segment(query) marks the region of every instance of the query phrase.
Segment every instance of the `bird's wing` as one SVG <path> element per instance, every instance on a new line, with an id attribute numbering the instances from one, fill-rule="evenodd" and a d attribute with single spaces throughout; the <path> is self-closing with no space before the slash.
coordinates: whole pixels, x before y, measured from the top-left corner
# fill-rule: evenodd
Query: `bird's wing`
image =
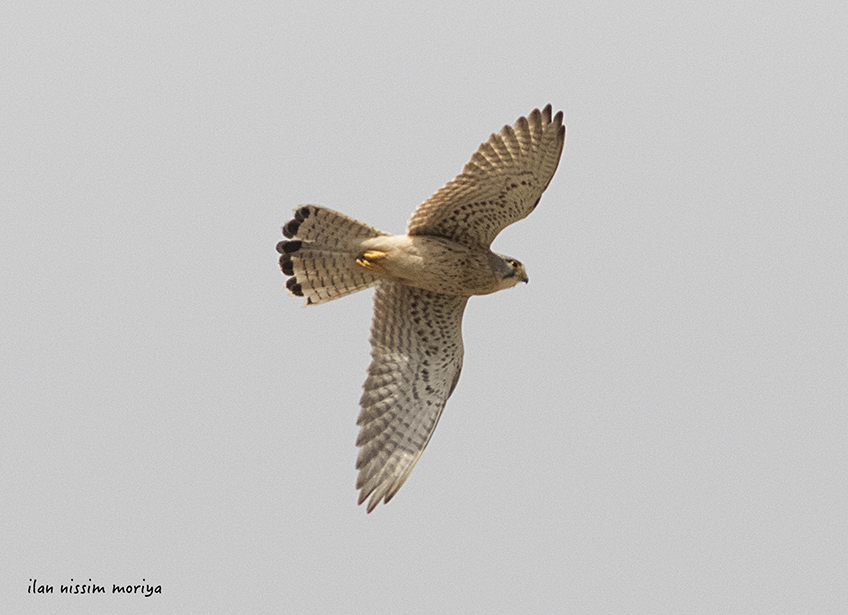
<path id="1" fill-rule="evenodd" d="M 461 321 L 468 297 L 441 294 L 384 280 L 378 284 L 374 299 L 374 313 L 371 331 L 372 358 L 360 403 L 361 410 L 357 423 L 361 427 L 356 444 L 361 447 L 356 466 L 359 471 L 356 486 L 360 491 L 359 504 L 371 497 L 366 509 L 370 513 L 380 501 L 388 502 L 405 482 L 432 436 L 444 407 L 458 380 L 462 365 L 463 352 Z"/>
<path id="2" fill-rule="evenodd" d="M 550 104 L 540 112 L 537 108 L 526 117 L 519 118 L 513 126 L 506 126 L 497 134 L 492 134 L 488 141 L 482 143 L 458 176 L 436 192 L 415 210 L 408 224 L 407 233 L 411 235 L 434 235 L 449 238 L 467 245 L 489 247 L 497 234 L 507 226 L 527 216 L 534 209 L 555 173 L 564 144 L 565 134 L 561 111 L 552 118 L 552 110 Z"/>

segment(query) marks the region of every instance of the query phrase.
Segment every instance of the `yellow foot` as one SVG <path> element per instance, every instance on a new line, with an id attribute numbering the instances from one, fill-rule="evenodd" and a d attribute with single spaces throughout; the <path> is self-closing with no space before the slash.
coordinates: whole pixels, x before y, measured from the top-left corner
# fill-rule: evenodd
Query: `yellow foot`
<path id="1" fill-rule="evenodd" d="M 385 268 L 375 261 L 378 261 L 386 257 L 386 252 L 370 250 L 364 253 L 360 258 L 356 259 L 357 264 L 358 264 L 367 270 L 378 273 L 385 273 Z"/>

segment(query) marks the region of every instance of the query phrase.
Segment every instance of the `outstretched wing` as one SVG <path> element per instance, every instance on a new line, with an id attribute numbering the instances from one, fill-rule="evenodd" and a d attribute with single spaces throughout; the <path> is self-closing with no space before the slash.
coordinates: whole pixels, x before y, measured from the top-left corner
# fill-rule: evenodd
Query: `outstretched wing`
<path id="1" fill-rule="evenodd" d="M 565 134 L 561 111 L 552 118 L 552 110 L 550 104 L 540 112 L 537 108 L 526 118 L 520 117 L 513 127 L 505 126 L 499 134 L 492 134 L 488 141 L 482 143 L 458 176 L 436 192 L 415 210 L 408 224 L 407 233 L 411 235 L 432 235 L 444 237 L 469 245 L 488 248 L 498 233 L 507 226 L 527 216 L 535 207 L 554 175 L 563 149 Z"/>
<path id="2" fill-rule="evenodd" d="M 387 503 L 402 486 L 420 457 L 435 429 L 444 407 L 458 380 L 462 365 L 463 352 L 461 321 L 468 297 L 441 294 L 384 280 L 378 284 L 374 299 L 374 313 L 371 331 L 372 358 L 360 403 L 361 411 L 357 422 L 361 427 L 356 444 L 361 447 L 356 466 L 359 471 L 356 486 L 360 491 L 359 504 L 371 496 L 366 510 L 370 513 L 381 500 Z"/>

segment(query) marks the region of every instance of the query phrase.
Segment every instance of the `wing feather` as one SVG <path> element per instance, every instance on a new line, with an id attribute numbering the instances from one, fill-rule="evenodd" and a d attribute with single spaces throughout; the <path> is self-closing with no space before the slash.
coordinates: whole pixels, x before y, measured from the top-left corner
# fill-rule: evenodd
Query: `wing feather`
<path id="1" fill-rule="evenodd" d="M 378 285 L 374 299 L 374 314 L 371 332 L 372 357 L 360 402 L 361 410 L 357 423 L 361 426 L 356 445 L 361 447 L 356 466 L 359 471 L 356 486 L 360 491 L 359 504 L 371 497 L 367 507 L 369 513 L 381 501 L 388 502 L 405 482 L 429 441 L 461 371 L 463 354 L 461 323 L 467 297 L 440 294 L 383 280 Z"/>
<path id="2" fill-rule="evenodd" d="M 535 207 L 554 175 L 563 149 L 565 134 L 561 110 L 552 118 L 552 109 L 549 104 L 540 112 L 537 108 L 526 117 L 519 118 L 513 127 L 507 126 L 482 143 L 458 176 L 435 193 L 415 210 L 406 229 L 409 235 L 432 235 L 445 237 L 470 245 L 488 248 L 499 232 L 509 225 L 527 216 Z"/>

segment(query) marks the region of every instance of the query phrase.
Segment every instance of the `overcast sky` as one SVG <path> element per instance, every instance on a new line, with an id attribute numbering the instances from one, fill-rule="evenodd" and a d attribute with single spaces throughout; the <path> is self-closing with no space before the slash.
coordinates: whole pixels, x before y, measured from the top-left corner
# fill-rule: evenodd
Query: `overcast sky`
<path id="1" fill-rule="evenodd" d="M 843 2 L 348 2 L 12 2 L 0 8 L 0 353 L 0 610 L 11 613 L 798 613 L 836 613 L 848 605 L 848 114 L 848 10 Z M 534 214 L 500 234 L 493 247 L 525 263 L 531 283 L 469 302 L 464 321 L 465 363 L 461 380 L 419 465 L 391 503 L 366 516 L 354 490 L 358 401 L 368 362 L 372 291 L 307 309 L 287 294 L 274 247 L 293 208 L 306 202 L 329 206 L 390 232 L 401 233 L 414 207 L 455 175 L 487 135 L 548 102 L 564 112 L 568 138 L 558 171 Z M 113 595 L 111 586 L 145 584 L 162 589 L 151 597 Z M 105 586 L 106 595 L 60 595 L 70 581 Z M 33 579 L 54 594 L 27 594 Z"/>

